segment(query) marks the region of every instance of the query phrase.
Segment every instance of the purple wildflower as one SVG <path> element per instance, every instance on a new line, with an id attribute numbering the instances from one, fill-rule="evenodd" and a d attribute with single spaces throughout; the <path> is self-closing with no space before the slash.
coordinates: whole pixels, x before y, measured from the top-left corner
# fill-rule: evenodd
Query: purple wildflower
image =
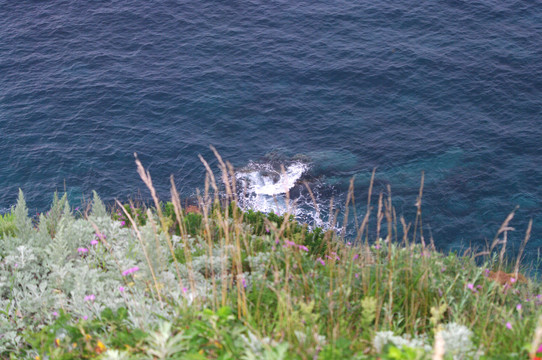
<path id="1" fill-rule="evenodd" d="M 125 276 L 133 273 L 139 271 L 139 267 L 137 266 L 130 268 L 122 272 L 122 275 Z"/>
<path id="2" fill-rule="evenodd" d="M 88 316 L 86 314 L 84 317 L 83 315 L 83 320 L 88 320 Z"/>
<path id="3" fill-rule="evenodd" d="M 121 293 L 125 291 L 125 288 L 123 286 L 119 286 L 119 292 L 121 292 Z"/>
<path id="4" fill-rule="evenodd" d="M 287 240 L 288 239 L 285 239 L 285 243 L 284 247 L 290 246 L 294 246 L 296 245 L 295 242 Z"/>
<path id="5" fill-rule="evenodd" d="M 321 265 L 325 266 L 325 261 L 320 257 L 316 259 Z"/>
<path id="6" fill-rule="evenodd" d="M 507 321 L 506 326 L 510 331 L 512 328 L 512 324 L 509 322 L 508 323 Z"/>
<path id="7" fill-rule="evenodd" d="M 241 279 L 243 287 L 246 288 L 247 287 L 246 282 L 243 276 L 242 279 Z"/>
<path id="8" fill-rule="evenodd" d="M 357 260 L 359 258 L 359 254 L 355 254 L 353 258 L 353 260 Z"/>
<path id="9" fill-rule="evenodd" d="M 183 293 L 186 293 L 187 292 L 187 288 L 185 287 L 182 288 Z"/>
<path id="10" fill-rule="evenodd" d="M 522 307 L 522 305 L 521 304 L 517 304 L 516 307 L 517 311 L 521 311 Z"/>
<path id="11" fill-rule="evenodd" d="M 89 295 L 88 295 L 84 297 L 84 301 L 94 301 L 95 299 L 95 295 L 93 294 Z"/>
<path id="12" fill-rule="evenodd" d="M 99 242 L 99 241 L 95 239 L 93 240 L 89 243 L 93 246 L 98 244 Z"/>
<path id="13" fill-rule="evenodd" d="M 59 315 L 57 311 L 54 311 L 52 314 L 53 316 L 58 317 Z"/>
<path id="14" fill-rule="evenodd" d="M 125 226 L 125 224 L 126 224 L 124 220 L 123 221 L 122 220 L 120 224 L 122 225 L 120 226 Z"/>
<path id="15" fill-rule="evenodd" d="M 86 253 L 89 251 L 87 248 L 81 247 L 76 250 L 81 254 Z"/>
<path id="16" fill-rule="evenodd" d="M 300 249 L 306 252 L 309 252 L 309 250 L 307 246 L 302 245 L 298 245 L 299 249 Z"/>

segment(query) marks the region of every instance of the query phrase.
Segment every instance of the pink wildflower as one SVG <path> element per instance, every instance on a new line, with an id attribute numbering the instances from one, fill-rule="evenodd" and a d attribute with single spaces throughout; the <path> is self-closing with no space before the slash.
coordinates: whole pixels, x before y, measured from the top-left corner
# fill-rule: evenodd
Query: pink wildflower
<path id="1" fill-rule="evenodd" d="M 139 267 L 137 266 L 130 268 L 122 272 L 122 275 L 125 276 L 133 273 L 139 271 Z"/>
<path id="2" fill-rule="evenodd" d="M 58 317 L 59 315 L 57 311 L 54 311 L 52 314 L 53 316 Z"/>
<path id="3" fill-rule="evenodd" d="M 186 293 L 187 292 L 187 288 L 185 287 L 182 288 L 183 293 Z"/>
<path id="4" fill-rule="evenodd" d="M 84 320 L 88 320 L 88 316 L 86 315 L 84 316 L 83 317 Z"/>
<path id="5" fill-rule="evenodd" d="M 76 250 L 81 254 L 86 253 L 89 251 L 87 248 L 81 247 Z"/>
<path id="6" fill-rule="evenodd" d="M 285 246 L 284 244 L 285 248 L 287 246 L 294 246 L 296 245 L 295 242 L 287 240 L 286 238 L 285 240 Z"/>
<path id="7" fill-rule="evenodd" d="M 93 294 L 89 295 L 88 295 L 84 297 L 84 301 L 94 301 L 95 299 L 95 295 Z"/>
<path id="8" fill-rule="evenodd" d="M 310 252 L 309 251 L 308 247 L 307 247 L 303 245 L 298 245 L 299 249 L 300 249 L 306 252 Z"/>
<path id="9" fill-rule="evenodd" d="M 359 254 L 355 254 L 353 258 L 353 260 L 357 260 L 359 258 Z"/>
<path id="10" fill-rule="evenodd" d="M 512 324 L 509 322 L 508 323 L 507 321 L 506 326 L 510 331 L 512 328 Z"/>
<path id="11" fill-rule="evenodd" d="M 120 226 L 125 226 L 125 224 L 126 224 L 124 220 L 123 221 L 122 220 L 120 224 L 122 225 Z"/>
<path id="12" fill-rule="evenodd" d="M 320 257 L 316 259 L 321 265 L 325 266 L 325 261 Z"/>
<path id="13" fill-rule="evenodd" d="M 516 307 L 517 311 L 521 311 L 522 307 L 522 305 L 521 304 L 517 304 Z"/>
<path id="14" fill-rule="evenodd" d="M 119 292 L 121 292 L 121 293 L 125 291 L 125 288 L 123 286 L 119 286 Z"/>
<path id="15" fill-rule="evenodd" d="M 98 244 L 99 242 L 99 241 L 95 239 L 93 240 L 89 243 L 93 246 Z"/>

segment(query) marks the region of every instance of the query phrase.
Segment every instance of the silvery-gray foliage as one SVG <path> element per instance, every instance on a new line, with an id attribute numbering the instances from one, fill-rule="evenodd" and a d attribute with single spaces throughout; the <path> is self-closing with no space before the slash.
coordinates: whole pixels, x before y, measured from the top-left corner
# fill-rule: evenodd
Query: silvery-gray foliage
<path id="1" fill-rule="evenodd" d="M 172 243 L 178 248 L 187 245 L 192 257 L 191 265 L 179 264 L 182 288 L 167 243 L 166 235 L 157 231 L 158 219 L 151 219 L 145 226 L 139 227 L 140 239 L 132 228 L 122 227 L 120 223 L 112 219 L 98 195 L 94 192 L 92 210 L 86 219 L 74 217 L 65 195 L 60 198 L 55 194 L 51 210 L 39 216 L 36 228 L 29 217 L 25 200 L 21 191 L 17 205 L 13 208 L 16 218 L 17 230 L 15 236 L 5 236 L 0 243 L 0 352 L 8 351 L 19 346 L 23 340 L 18 334 L 24 330 L 34 331 L 45 325 L 54 321 L 56 315 L 61 309 L 78 319 L 98 317 L 103 309 L 124 307 L 128 308 L 128 318 L 132 325 L 148 330 L 154 329 L 160 318 L 173 318 L 176 310 L 170 303 L 191 305 L 196 301 L 204 305 L 212 291 L 214 282 L 219 288 L 224 281 L 243 281 L 229 276 L 222 277 L 222 270 L 230 267 L 233 247 L 222 247 L 218 244 L 213 247 L 213 257 L 208 256 L 207 244 L 199 237 L 172 237 Z M 246 285 L 250 286 L 253 276 L 261 277 L 269 258 L 266 254 L 249 258 L 253 275 L 243 274 Z M 123 271 L 137 266 L 140 270 L 128 275 L 122 275 Z M 158 285 L 162 302 L 157 296 Z M 110 353 L 112 358 L 123 355 Z M 154 271 L 156 284 L 151 272 L 151 266 Z M 92 240 L 98 240 L 97 244 L 91 245 Z"/>

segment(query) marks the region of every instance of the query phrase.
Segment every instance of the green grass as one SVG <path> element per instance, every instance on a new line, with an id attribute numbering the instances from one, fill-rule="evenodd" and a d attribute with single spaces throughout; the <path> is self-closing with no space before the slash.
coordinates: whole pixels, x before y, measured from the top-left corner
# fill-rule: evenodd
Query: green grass
<path id="1" fill-rule="evenodd" d="M 15 233 L 16 229 L 15 220 L 15 215 L 11 212 L 9 212 L 4 214 L 0 214 L 0 238 L 8 236 L 13 236 Z"/>
<path id="2" fill-rule="evenodd" d="M 320 229 L 310 230 L 290 217 L 241 210 L 235 204 L 235 196 L 230 184 L 225 183 L 229 201 L 208 190 L 200 197 L 198 210 L 189 212 L 182 209 L 175 190 L 171 201 L 165 204 L 154 198 L 154 206 L 118 205 L 110 217 L 132 232 L 153 228 L 155 235 L 142 235 L 140 251 L 147 251 L 144 243 L 155 244 L 155 237 L 162 236 L 166 241 L 161 242 L 172 269 L 184 269 L 176 289 L 166 289 L 154 259 L 146 254 L 146 262 L 151 275 L 142 286 L 144 293 L 138 293 L 131 287 L 143 281 L 135 275 L 124 291 L 126 304 L 115 309 L 105 308 L 94 318 L 82 319 L 62 311 L 32 330 L 26 330 L 18 348 L 9 353 L 11 358 L 69 359 L 94 358 L 117 359 L 454 359 L 473 358 L 489 359 L 530 358 L 542 342 L 541 314 L 542 286 L 537 280 L 516 281 L 500 284 L 492 279 L 494 272 L 504 269 L 515 273 L 512 277 L 519 278 L 519 270 L 510 259 L 499 257 L 508 230 L 500 232 L 494 250 L 483 256 L 440 253 L 424 242 L 420 232 L 421 214 L 410 227 L 396 228 L 390 199 L 381 199 L 377 214 L 367 213 L 367 219 L 376 216 L 381 239 L 369 238 L 377 229 L 367 229 L 365 220 L 357 230 L 358 239 L 343 239 L 339 233 Z M 133 315 L 145 310 L 138 309 L 138 297 L 157 302 L 174 316 L 166 316 L 157 311 L 151 315 L 158 321 L 148 326 L 135 321 Z M 114 238 L 108 239 L 103 251 L 83 258 L 92 267 L 108 271 L 104 265 L 116 244 Z M 174 290 L 184 293 L 194 293 L 203 281 L 207 286 L 207 296 L 173 296 Z M 153 185 L 140 166 L 140 174 L 149 188 Z M 219 188 L 209 172 L 210 188 Z M 223 164 L 221 170 L 228 175 L 229 168 Z M 0 220 L 0 230 L 6 221 L 3 216 Z"/>

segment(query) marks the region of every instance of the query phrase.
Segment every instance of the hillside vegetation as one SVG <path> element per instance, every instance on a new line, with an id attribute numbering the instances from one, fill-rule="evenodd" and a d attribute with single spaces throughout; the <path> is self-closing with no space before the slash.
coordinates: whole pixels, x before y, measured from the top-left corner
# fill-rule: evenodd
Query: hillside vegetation
<path id="1" fill-rule="evenodd" d="M 153 205 L 119 204 L 107 209 L 96 193 L 87 209 L 72 209 L 65 197 L 55 196 L 50 210 L 31 220 L 22 192 L 14 209 L 0 218 L 0 357 L 16 359 L 385 359 L 534 359 L 542 341 L 541 305 L 542 289 L 539 282 L 523 276 L 520 261 L 507 260 L 505 253 L 510 217 L 505 221 L 488 251 L 442 254 L 421 233 L 421 191 L 417 203 L 419 216 L 410 223 L 396 217 L 391 201 L 382 196 L 372 205 L 370 187 L 368 210 L 351 239 L 340 230 L 309 229 L 286 214 L 282 216 L 241 210 L 237 205 L 233 170 L 219 155 L 220 184 L 203 158 L 207 170 L 206 185 L 196 204 L 183 208 L 172 179 L 171 201 L 163 203 L 157 199 L 149 173 L 136 161 L 141 177 L 152 193 Z"/>

